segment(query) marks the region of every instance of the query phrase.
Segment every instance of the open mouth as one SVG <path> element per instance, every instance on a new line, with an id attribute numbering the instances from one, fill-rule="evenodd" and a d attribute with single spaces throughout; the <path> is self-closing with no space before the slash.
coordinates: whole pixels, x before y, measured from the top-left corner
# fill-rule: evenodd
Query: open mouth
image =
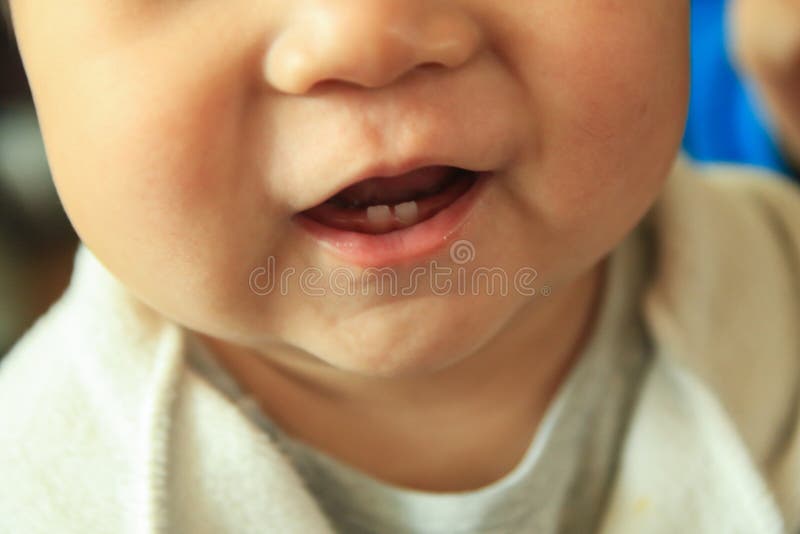
<path id="1" fill-rule="evenodd" d="M 412 262 L 432 254 L 446 246 L 460 230 L 478 201 L 494 173 L 490 171 L 477 172 L 455 167 L 438 165 L 418 168 L 405 174 L 389 177 L 379 176 L 366 179 L 342 190 L 318 205 L 297 214 L 297 222 L 314 240 L 349 263 L 365 266 L 386 266 Z"/>
<path id="2" fill-rule="evenodd" d="M 364 180 L 341 191 L 324 202 L 304 212 L 305 216 L 319 224 L 336 230 L 374 235 L 383 234 L 415 226 L 432 218 L 448 208 L 471 189 L 479 178 L 479 173 L 455 167 L 441 166 L 430 166 L 421 168 L 399 176 L 389 177 L 375 177 Z"/>

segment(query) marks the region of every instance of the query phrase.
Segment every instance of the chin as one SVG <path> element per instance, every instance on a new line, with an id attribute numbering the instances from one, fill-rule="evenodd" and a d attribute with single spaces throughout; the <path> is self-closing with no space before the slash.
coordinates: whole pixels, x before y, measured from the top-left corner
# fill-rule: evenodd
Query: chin
<path id="1" fill-rule="evenodd" d="M 338 369 L 364 376 L 380 378 L 409 378 L 429 375 L 451 366 L 475 353 L 490 335 L 480 336 L 481 331 L 491 332 L 491 328 L 482 328 L 474 324 L 468 328 L 456 326 L 449 321 L 438 323 L 429 320 L 415 328 L 399 327 L 391 331 L 384 328 L 378 328 L 371 331 L 362 328 L 354 337 L 346 336 L 347 342 L 342 342 L 340 336 L 328 346 L 328 350 L 315 351 L 318 358 Z M 463 332 L 470 332 L 469 337 Z"/>

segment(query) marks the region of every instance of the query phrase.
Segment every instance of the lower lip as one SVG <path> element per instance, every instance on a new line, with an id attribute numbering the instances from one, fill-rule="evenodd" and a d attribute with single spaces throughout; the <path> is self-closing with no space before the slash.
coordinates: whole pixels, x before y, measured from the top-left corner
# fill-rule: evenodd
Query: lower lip
<path id="1" fill-rule="evenodd" d="M 296 220 L 302 228 L 310 234 L 312 238 L 346 262 L 364 267 L 375 267 L 395 265 L 411 262 L 433 254 L 444 247 L 465 222 L 475 205 L 492 173 L 480 173 L 474 184 L 457 200 L 431 218 L 410 227 L 383 234 L 369 234 L 342 230 L 321 224 L 302 214 L 296 216 Z"/>

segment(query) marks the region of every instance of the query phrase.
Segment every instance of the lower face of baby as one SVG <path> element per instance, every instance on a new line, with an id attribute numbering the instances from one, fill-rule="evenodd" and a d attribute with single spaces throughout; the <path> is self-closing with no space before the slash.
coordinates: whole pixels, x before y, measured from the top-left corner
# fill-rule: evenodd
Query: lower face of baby
<path id="1" fill-rule="evenodd" d="M 639 221 L 658 194 L 679 146 L 687 100 L 688 3 L 669 0 L 536 1 L 424 0 L 345 2 L 335 0 L 156 3 L 140 0 L 73 3 L 11 0 L 15 29 L 39 114 L 53 176 L 67 212 L 85 244 L 140 299 L 165 316 L 234 350 L 249 350 L 281 360 L 308 360 L 369 376 L 401 376 L 438 370 L 468 358 L 515 353 L 532 346 L 549 347 L 553 331 L 581 335 L 572 325 L 593 303 L 601 261 Z"/>

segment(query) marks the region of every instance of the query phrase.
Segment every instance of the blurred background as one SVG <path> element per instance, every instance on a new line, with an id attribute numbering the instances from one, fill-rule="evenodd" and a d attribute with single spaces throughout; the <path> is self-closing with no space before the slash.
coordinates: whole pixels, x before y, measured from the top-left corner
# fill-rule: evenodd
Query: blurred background
<path id="1" fill-rule="evenodd" d="M 13 343 L 62 292 L 68 281 L 77 240 L 60 205 L 50 177 L 44 150 L 24 72 L 15 46 L 6 26 L 2 25 L 0 40 L 0 358 L 8 351 Z"/>
<path id="2" fill-rule="evenodd" d="M 32 323 L 63 291 L 68 282 L 77 240 L 60 206 L 49 173 L 44 150 L 24 72 L 10 32 L 3 24 L 0 39 L 0 358 Z M 752 164 L 790 174 L 777 147 L 757 97 L 732 66 L 726 46 L 727 39 L 724 15 L 726 0 L 692 0 L 692 70 L 693 84 L 684 151 L 698 161 L 726 161 Z"/>

